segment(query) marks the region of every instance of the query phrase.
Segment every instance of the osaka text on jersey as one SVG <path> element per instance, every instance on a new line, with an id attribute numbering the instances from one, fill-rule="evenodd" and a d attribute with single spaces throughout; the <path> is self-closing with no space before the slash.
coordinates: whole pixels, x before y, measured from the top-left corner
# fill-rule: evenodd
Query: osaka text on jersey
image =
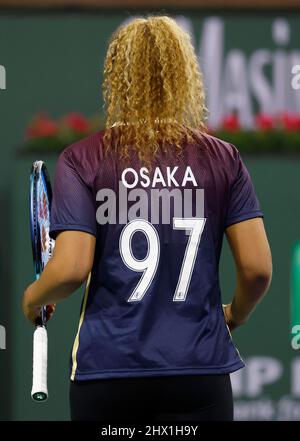
<path id="1" fill-rule="evenodd" d="M 200 218 L 204 218 L 204 189 L 198 188 L 195 176 L 190 166 L 186 167 L 181 180 L 179 181 L 176 175 L 179 167 L 167 167 L 163 171 L 158 167 L 156 167 L 151 178 L 149 170 L 144 166 L 138 171 L 132 168 L 127 168 L 123 170 L 117 194 L 113 189 L 107 188 L 102 188 L 97 192 L 96 199 L 99 204 L 96 214 L 98 224 L 103 225 L 107 223 L 112 224 L 125 224 L 135 219 L 143 219 L 155 224 L 172 224 L 174 217 L 183 218 L 189 218 L 193 217 Z"/>

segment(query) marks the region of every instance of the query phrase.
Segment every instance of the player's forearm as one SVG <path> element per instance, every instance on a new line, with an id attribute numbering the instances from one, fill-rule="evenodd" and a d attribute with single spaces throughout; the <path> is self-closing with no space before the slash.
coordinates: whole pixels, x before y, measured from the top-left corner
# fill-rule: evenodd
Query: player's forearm
<path id="1" fill-rule="evenodd" d="M 40 306 L 57 303 L 70 295 L 81 285 L 83 281 L 69 271 L 63 263 L 52 259 L 47 264 L 40 278 L 26 290 L 26 294 L 28 301 L 31 306 Z"/>
<path id="2" fill-rule="evenodd" d="M 235 293 L 232 302 L 231 306 L 231 310 L 232 316 L 234 323 L 238 324 L 242 324 L 247 321 L 249 317 L 258 304 L 262 299 L 267 292 L 270 285 L 271 279 L 271 273 L 266 274 L 255 274 L 246 277 L 238 273 L 237 279 L 237 283 Z"/>

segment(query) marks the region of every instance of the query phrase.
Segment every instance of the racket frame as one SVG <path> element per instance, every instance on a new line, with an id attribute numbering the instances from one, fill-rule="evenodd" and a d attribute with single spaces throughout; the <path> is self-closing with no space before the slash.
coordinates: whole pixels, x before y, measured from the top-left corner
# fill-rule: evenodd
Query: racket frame
<path id="1" fill-rule="evenodd" d="M 40 276 L 44 268 L 42 257 L 41 237 L 38 216 L 38 185 L 42 185 L 44 186 L 46 194 L 49 211 L 49 215 L 52 199 L 52 190 L 49 175 L 46 167 L 43 161 L 39 160 L 34 162 L 31 169 L 30 178 L 29 206 L 30 210 L 30 228 L 32 251 L 34 266 L 35 279 L 37 280 Z M 36 321 L 35 336 L 40 333 L 39 328 L 43 327 L 46 331 L 46 307 L 42 307 L 41 311 L 41 315 Z M 32 392 L 32 398 L 36 401 L 45 401 L 48 397 L 47 386 L 44 391 Z M 50 258 L 53 251 L 54 244 L 54 240 L 49 238 L 49 252 Z M 36 350 L 34 343 L 34 351 Z M 41 184 L 40 180 L 42 180 L 42 184 Z M 36 341 L 34 336 L 34 342 Z"/>

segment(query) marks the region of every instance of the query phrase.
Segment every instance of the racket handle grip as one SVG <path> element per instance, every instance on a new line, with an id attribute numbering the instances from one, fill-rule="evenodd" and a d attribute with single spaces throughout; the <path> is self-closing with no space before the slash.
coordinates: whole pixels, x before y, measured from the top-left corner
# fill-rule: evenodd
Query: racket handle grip
<path id="1" fill-rule="evenodd" d="M 33 379 L 31 395 L 32 399 L 36 401 L 43 401 L 47 400 L 48 396 L 47 381 L 47 366 L 48 344 L 47 331 L 44 326 L 37 326 L 34 332 L 33 341 Z"/>

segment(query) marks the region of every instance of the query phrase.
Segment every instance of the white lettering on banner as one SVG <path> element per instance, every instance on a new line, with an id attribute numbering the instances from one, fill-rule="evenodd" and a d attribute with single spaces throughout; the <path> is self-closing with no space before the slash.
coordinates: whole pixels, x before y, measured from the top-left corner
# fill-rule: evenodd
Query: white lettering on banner
<path id="1" fill-rule="evenodd" d="M 236 400 L 234 406 L 234 419 L 237 421 L 268 421 L 272 420 L 281 421 L 300 421 L 300 402 L 289 396 L 283 396 L 278 401 L 264 398 L 249 401 L 243 400 Z"/>
<path id="2" fill-rule="evenodd" d="M 291 332 L 293 335 L 293 337 L 291 341 L 291 345 L 294 350 L 298 350 L 300 347 L 300 325 L 294 325 Z"/>
<path id="3" fill-rule="evenodd" d="M 225 26 L 223 19 L 216 17 L 211 17 L 204 20 L 199 51 L 201 65 L 204 75 L 207 91 L 207 104 L 210 111 L 209 125 L 214 129 L 220 125 L 224 114 L 235 111 L 238 115 L 243 126 L 250 128 L 253 124 L 253 107 L 251 103 L 251 98 L 255 98 L 258 103 L 259 111 L 268 113 L 272 115 L 287 110 L 300 112 L 300 97 L 295 92 L 296 88 L 300 88 L 300 75 L 293 78 L 291 88 L 291 69 L 295 69 L 292 73 L 297 74 L 295 65 L 300 63 L 300 51 L 294 50 L 289 53 L 283 49 L 271 50 L 264 48 L 257 48 L 247 59 L 245 53 L 233 48 L 224 56 Z M 282 18 L 273 21 L 272 36 L 275 43 L 281 46 L 286 45 L 290 42 L 290 27 L 288 22 Z M 267 77 L 265 72 L 266 68 L 272 68 L 271 79 Z"/>
<path id="4" fill-rule="evenodd" d="M 247 371 L 247 365 L 246 363 L 246 368 L 236 371 L 231 374 L 230 375 L 232 387 L 233 394 L 235 398 L 240 396 L 245 395 L 245 386 Z"/>
<path id="5" fill-rule="evenodd" d="M 246 127 L 251 127 L 253 124 L 251 108 L 251 101 L 248 89 L 247 66 L 246 58 L 244 54 L 241 50 L 232 50 L 228 55 L 225 62 L 224 75 L 224 89 L 226 93 L 224 96 L 224 103 L 223 112 L 226 114 L 230 114 L 236 112 L 240 115 L 241 124 Z"/>
<path id="6" fill-rule="evenodd" d="M 295 92 L 295 85 L 300 88 L 300 76 L 296 76 L 291 87 L 290 74 L 292 68 L 300 58 L 300 51 L 294 50 L 288 53 L 282 49 L 273 51 L 263 48 L 256 49 L 246 60 L 246 54 L 240 50 L 232 49 L 224 56 L 225 25 L 223 20 L 216 17 L 205 19 L 201 37 L 200 54 L 200 62 L 202 67 L 207 88 L 207 101 L 210 112 L 209 125 L 214 128 L 219 126 L 225 113 L 235 111 L 238 115 L 243 126 L 248 127 L 253 125 L 253 105 L 250 108 L 251 98 L 255 98 L 258 103 L 259 111 L 268 113 L 272 115 L 287 110 L 300 112 L 300 97 Z M 281 45 L 288 44 L 290 40 L 290 27 L 288 22 L 282 19 L 278 19 L 273 22 L 273 39 L 276 44 Z M 268 79 L 265 73 L 266 68 L 272 68 L 271 79 Z M 232 81 L 227 80 L 231 73 Z M 235 93 L 233 94 L 233 82 Z M 236 99 L 232 99 L 235 94 Z"/>
<path id="7" fill-rule="evenodd" d="M 277 381 L 281 377 L 283 370 L 281 363 L 277 360 L 273 358 L 269 357 L 259 357 L 259 359 L 255 358 L 248 359 L 249 380 L 247 385 L 248 391 L 248 396 L 255 397 L 262 393 L 263 387 L 267 385 L 271 384 Z"/>
<path id="8" fill-rule="evenodd" d="M 200 52 L 199 57 L 200 61 L 200 65 L 202 69 L 207 90 L 207 105 L 210 112 L 209 119 L 209 125 L 213 128 L 219 126 L 223 116 L 223 112 L 220 98 L 222 94 L 221 76 L 223 69 L 223 51 L 224 25 L 223 21 L 217 17 L 211 17 L 204 20 L 201 39 L 200 42 Z"/>
<path id="9" fill-rule="evenodd" d="M 294 359 L 291 364 L 291 393 L 294 395 L 292 396 L 299 397 L 300 399 L 300 357 L 298 357 Z"/>
<path id="10" fill-rule="evenodd" d="M 297 90 L 300 89 L 300 65 L 293 65 L 291 73 L 295 76 L 292 78 L 292 82 L 291 82 L 293 89 Z"/>
<path id="11" fill-rule="evenodd" d="M 6 331 L 4 326 L 0 325 L 0 350 L 2 350 L 6 349 Z"/>
<path id="12" fill-rule="evenodd" d="M 270 387 L 275 385 L 278 389 L 278 383 L 283 377 L 283 363 L 277 358 L 257 356 L 246 359 L 246 368 L 235 372 L 231 376 L 231 381 L 235 400 L 234 405 L 234 416 L 235 420 L 251 420 L 255 421 L 262 420 L 289 420 L 293 421 L 300 420 L 300 357 L 294 358 L 288 366 L 290 369 L 290 386 L 281 386 L 285 391 L 277 399 L 273 399 L 268 395 L 274 395 Z M 265 386 L 268 387 L 266 391 Z"/>
<path id="13" fill-rule="evenodd" d="M 295 401 L 291 397 L 287 396 L 283 396 L 278 402 L 277 411 L 277 420 L 284 421 L 291 421 L 300 420 L 300 402 Z"/>
<path id="14" fill-rule="evenodd" d="M 293 108 L 298 109 L 299 112 L 300 106 L 300 95 L 299 90 L 292 88 L 294 87 L 290 87 L 288 88 L 289 94 L 289 102 L 293 103 Z M 294 67 L 296 65 L 300 65 L 300 52 L 295 50 L 291 52 L 289 58 L 289 65 Z M 300 86 L 300 79 L 299 77 L 299 82 L 297 82 Z M 298 80 L 293 80 L 296 81 Z"/>
<path id="15" fill-rule="evenodd" d="M 276 415 L 276 410 L 273 401 L 270 399 L 261 399 L 259 400 L 246 401 L 240 400 L 235 402 L 234 411 L 234 419 L 241 421 L 266 421 L 275 419 Z"/>
<path id="16" fill-rule="evenodd" d="M 282 18 L 278 18 L 273 22 L 272 31 L 272 36 L 274 41 L 279 45 L 283 45 L 288 43 L 290 39 L 290 30 L 289 25 L 286 19 Z"/>
<path id="17" fill-rule="evenodd" d="M 264 386 L 276 383 L 281 378 L 283 371 L 283 367 L 280 361 L 273 357 L 261 356 L 247 358 L 246 364 L 246 368 L 233 373 L 231 376 L 233 392 L 235 397 L 242 395 L 251 398 L 260 396 L 264 391 Z"/>
<path id="18" fill-rule="evenodd" d="M 6 70 L 4 66 L 2 65 L 0 65 L 0 90 L 5 90 L 6 88 Z"/>

